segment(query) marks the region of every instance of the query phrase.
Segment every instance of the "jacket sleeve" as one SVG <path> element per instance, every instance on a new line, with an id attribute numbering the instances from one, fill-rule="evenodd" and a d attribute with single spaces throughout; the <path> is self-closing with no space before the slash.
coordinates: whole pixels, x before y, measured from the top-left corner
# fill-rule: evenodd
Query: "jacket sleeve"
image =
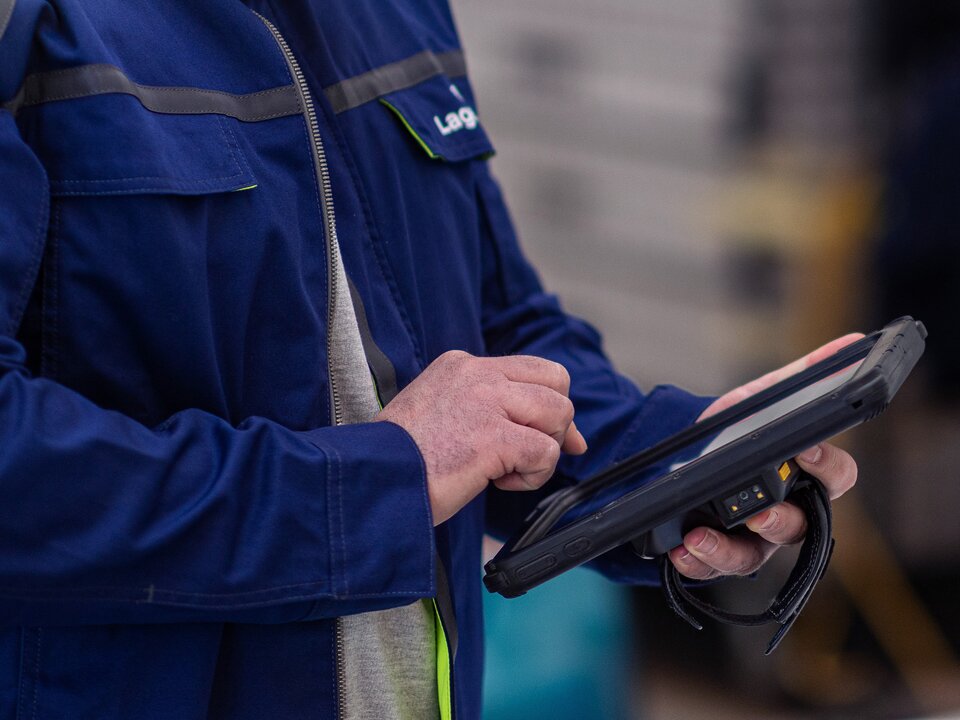
<path id="1" fill-rule="evenodd" d="M 484 332 L 490 354 L 531 354 L 559 362 L 569 370 L 577 425 L 587 440 L 590 449 L 581 457 L 562 456 L 555 477 L 537 493 L 488 491 L 487 530 L 499 538 L 511 536 L 537 501 L 562 485 L 582 481 L 598 471 L 693 423 L 713 399 L 695 396 L 672 386 L 661 385 L 644 394 L 629 380 L 616 372 L 603 352 L 600 335 L 589 324 L 564 312 L 556 297 L 545 292 L 533 268 L 523 256 L 498 187 L 485 165 L 478 165 L 478 193 L 480 198 L 483 245 Z M 656 582 L 654 563 L 644 562 L 624 547 L 601 556 L 594 564 L 611 578 L 625 582 Z"/>
<path id="2" fill-rule="evenodd" d="M 206 621 L 281 622 L 358 612 L 403 604 L 434 593 L 434 541 L 422 457 L 405 430 L 386 422 L 296 432 L 264 419 L 252 418 L 236 428 L 205 412 L 185 410 L 153 428 L 97 406 L 75 391 L 29 373 L 17 331 L 39 267 L 47 231 L 49 188 L 43 167 L 20 136 L 11 114 L 1 108 L 11 86 L 0 79 L 0 155 L 0 623 L 29 625 Z M 10 68 L 10 27 L 0 43 L 0 76 Z"/>

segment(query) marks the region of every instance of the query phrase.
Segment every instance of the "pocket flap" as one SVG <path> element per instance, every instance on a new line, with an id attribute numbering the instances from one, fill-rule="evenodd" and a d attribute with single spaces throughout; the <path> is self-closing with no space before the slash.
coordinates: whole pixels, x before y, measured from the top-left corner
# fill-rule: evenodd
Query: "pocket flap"
<path id="1" fill-rule="evenodd" d="M 431 158 L 452 161 L 460 161 L 493 155 L 494 150 L 478 118 L 471 89 L 466 81 L 452 81 L 443 74 L 431 78 L 412 87 L 390 93 L 381 98 L 381 102 L 394 112 L 423 149 Z"/>
<path id="2" fill-rule="evenodd" d="M 197 115 L 160 114 L 146 109 L 134 98 L 120 93 L 80 98 L 23 109 L 19 120 L 25 137 L 47 170 L 53 195 L 111 195 L 156 193 L 189 195 L 232 191 L 255 186 L 256 181 L 231 129 L 232 119 L 213 114 Z"/>

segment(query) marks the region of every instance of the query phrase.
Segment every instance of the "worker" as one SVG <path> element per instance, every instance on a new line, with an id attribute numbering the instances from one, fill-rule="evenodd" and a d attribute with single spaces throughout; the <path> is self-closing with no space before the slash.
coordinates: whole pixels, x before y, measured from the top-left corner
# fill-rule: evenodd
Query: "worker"
<path id="1" fill-rule="evenodd" d="M 481 536 L 509 532 L 509 519 L 546 489 L 577 480 L 695 421 L 713 401 L 665 385 L 644 393 L 612 370 L 593 328 L 563 312 L 522 255 L 487 160 L 494 150 L 481 124 L 450 11 L 442 0 L 203 0 L 199 2 L 0 0 L 0 716 L 123 719 L 478 718 L 482 648 L 480 581 Z M 803 518 L 795 508 L 778 505 L 750 541 L 695 529 L 671 556 L 688 578 L 750 572 L 778 545 L 803 536 Z M 852 484 L 856 466 L 841 450 L 822 444 L 804 465 L 838 495 Z M 651 581 L 650 565 L 616 550 L 596 563 L 618 581 Z"/>

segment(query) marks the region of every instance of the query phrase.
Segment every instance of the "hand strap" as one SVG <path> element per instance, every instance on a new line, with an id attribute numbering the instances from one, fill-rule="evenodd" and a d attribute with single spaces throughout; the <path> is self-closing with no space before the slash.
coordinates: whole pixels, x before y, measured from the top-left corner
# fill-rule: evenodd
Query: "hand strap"
<path id="1" fill-rule="evenodd" d="M 789 498 L 802 509 L 807 519 L 808 529 L 796 563 L 788 579 L 768 608 L 758 614 L 742 614 L 725 611 L 693 595 L 683 584 L 683 579 L 665 554 L 660 557 L 660 574 L 662 587 L 668 603 L 677 614 L 699 631 L 702 627 L 693 614 L 697 612 L 725 623 L 746 626 L 754 626 L 775 622 L 781 625 L 768 645 L 765 654 L 770 654 L 779 644 L 797 618 L 827 568 L 833 549 L 831 505 L 828 494 L 817 478 L 803 472 Z"/>

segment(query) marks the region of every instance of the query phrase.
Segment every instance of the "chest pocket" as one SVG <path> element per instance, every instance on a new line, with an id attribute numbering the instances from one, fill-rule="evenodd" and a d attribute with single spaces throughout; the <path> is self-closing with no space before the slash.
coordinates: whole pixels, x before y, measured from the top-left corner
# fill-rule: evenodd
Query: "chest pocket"
<path id="1" fill-rule="evenodd" d="M 451 79 L 444 75 L 438 75 L 422 82 L 413 87 L 389 93 L 380 98 L 380 102 L 392 111 L 424 152 L 432 159 L 454 162 L 477 158 L 485 158 L 494 155 L 494 150 L 479 120 L 471 90 L 467 81 Z"/>
<path id="2" fill-rule="evenodd" d="M 182 115 L 154 113 L 146 109 L 134 98 L 127 95 L 114 94 L 81 98 L 24 109 L 21 124 L 24 136 L 46 168 L 53 196 L 160 194 L 190 195 L 233 191 L 257 185 L 231 127 L 237 121 L 217 115 Z"/>
<path id="3" fill-rule="evenodd" d="M 176 394 L 173 378 L 198 378 L 217 388 L 212 369 L 220 349 L 208 328 L 227 323 L 230 297 L 248 303 L 249 273 L 258 267 L 265 243 L 251 220 L 262 214 L 262 198 L 246 150 L 244 132 L 237 119 L 216 114 L 180 114 L 152 112 L 131 96 L 114 92 L 21 108 L 18 118 L 19 131 L 46 170 L 52 202 L 41 273 L 30 304 L 31 326 L 43 329 L 32 349 L 42 362 L 40 372 L 82 392 L 103 407 L 119 409 L 146 423 L 184 403 Z M 195 403 L 219 410 L 213 389 L 210 400 L 198 393 Z"/>

